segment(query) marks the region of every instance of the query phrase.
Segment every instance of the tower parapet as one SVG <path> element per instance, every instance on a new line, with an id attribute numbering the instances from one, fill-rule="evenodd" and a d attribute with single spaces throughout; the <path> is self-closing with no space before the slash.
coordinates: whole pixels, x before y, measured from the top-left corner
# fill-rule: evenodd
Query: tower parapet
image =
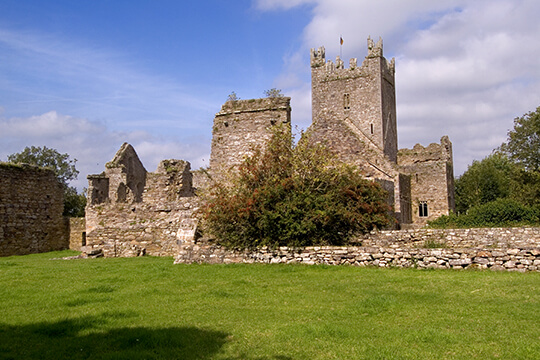
<path id="1" fill-rule="evenodd" d="M 379 39 L 376 45 L 371 37 L 368 37 L 367 41 L 368 53 L 367 57 L 371 58 L 374 57 L 383 57 L 383 42 L 381 37 L 379 37 Z"/>
<path id="2" fill-rule="evenodd" d="M 324 65 L 325 65 L 325 49 L 324 47 L 320 47 L 317 49 L 312 48 L 310 53 L 311 57 L 311 67 L 320 67 Z"/>

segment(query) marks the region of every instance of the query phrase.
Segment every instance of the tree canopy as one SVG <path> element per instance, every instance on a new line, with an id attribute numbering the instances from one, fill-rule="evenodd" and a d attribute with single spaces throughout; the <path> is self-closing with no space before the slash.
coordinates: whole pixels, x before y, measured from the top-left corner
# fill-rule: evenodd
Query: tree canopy
<path id="1" fill-rule="evenodd" d="M 64 187 L 64 215 L 74 217 L 84 216 L 86 201 L 84 194 L 79 194 L 75 187 L 70 187 L 69 182 L 76 179 L 79 173 L 75 166 L 77 159 L 71 159 L 67 153 L 61 154 L 55 149 L 45 147 L 47 146 L 39 147 L 31 146 L 25 148 L 22 152 L 9 155 L 6 160 L 11 163 L 23 163 L 42 167 L 50 169 L 54 172 L 58 180 Z"/>
<path id="2" fill-rule="evenodd" d="M 508 132 L 508 139 L 500 148 L 507 153 L 512 160 L 521 165 L 527 170 L 532 171 L 540 171 L 540 106 L 534 111 L 526 114 L 521 117 L 514 119 L 514 128 Z"/>
<path id="3" fill-rule="evenodd" d="M 243 248 L 289 246 L 296 247 L 320 244 L 337 245 L 345 243 L 353 234 L 387 226 L 390 222 L 389 207 L 385 201 L 387 194 L 377 183 L 363 179 L 354 167 L 341 163 L 323 145 L 313 145 L 305 138 L 293 147 L 289 132 L 276 130 L 265 149 L 255 148 L 252 156 L 246 159 L 227 181 L 215 182 L 203 197 L 200 213 L 203 231 L 218 243 L 231 248 Z"/>
<path id="4" fill-rule="evenodd" d="M 63 185 L 67 186 L 70 181 L 76 179 L 79 173 L 75 166 L 77 159 L 70 159 L 70 157 L 67 153 L 63 154 L 59 153 L 56 149 L 47 148 L 46 146 L 40 147 L 30 146 L 32 147 L 26 147 L 22 152 L 9 155 L 7 158 L 8 162 L 13 163 L 23 163 L 48 168 L 54 171 L 58 179 Z"/>
<path id="5" fill-rule="evenodd" d="M 500 226 L 529 224 L 537 224 L 540 220 L 540 106 L 534 111 L 514 119 L 514 128 L 508 132 L 508 140 L 491 154 L 480 161 L 475 160 L 455 183 L 457 213 L 442 217 L 430 223 L 431 226 L 449 227 L 454 226 L 462 227 L 475 226 Z"/>
<path id="6" fill-rule="evenodd" d="M 509 196 L 511 191 L 512 174 L 518 170 L 518 166 L 509 159 L 504 153 L 499 152 L 495 152 L 480 161 L 475 160 L 468 168 L 462 176 L 455 180 L 456 204 L 456 212 L 463 213 L 473 206 L 482 205 L 500 198 L 505 198 Z"/>

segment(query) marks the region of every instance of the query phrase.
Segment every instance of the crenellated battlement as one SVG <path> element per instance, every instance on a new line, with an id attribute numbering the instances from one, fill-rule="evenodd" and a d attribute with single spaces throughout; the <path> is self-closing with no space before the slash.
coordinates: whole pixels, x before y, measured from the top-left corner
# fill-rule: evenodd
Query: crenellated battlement
<path id="1" fill-rule="evenodd" d="M 411 149 L 400 149 L 398 155 L 399 165 L 405 166 L 428 161 L 435 161 L 452 162 L 452 144 L 449 139 L 449 137 L 445 135 L 440 139 L 440 143 L 432 143 L 427 146 L 422 146 L 421 144 L 417 144 Z"/>
<path id="2" fill-rule="evenodd" d="M 316 72 L 323 73 L 330 77 L 328 80 L 335 78 L 339 79 L 346 78 L 351 78 L 361 77 L 367 75 L 369 71 L 369 62 L 378 58 L 382 62 L 382 66 L 381 70 L 385 78 L 392 83 L 395 72 L 395 59 L 393 58 L 388 62 L 383 55 L 383 43 L 381 37 L 376 44 L 369 36 L 367 42 L 368 53 L 365 59 L 359 67 L 357 58 L 351 58 L 349 61 L 349 66 L 345 68 L 345 62 L 337 55 L 335 62 L 329 59 L 327 61 L 324 47 L 312 48 L 310 52 L 312 70 Z"/>
<path id="3" fill-rule="evenodd" d="M 367 41 L 368 53 L 367 57 L 383 57 L 383 42 L 381 37 L 379 37 L 379 39 L 376 45 L 371 37 L 368 37 Z"/>
<path id="4" fill-rule="evenodd" d="M 320 67 L 324 65 L 325 65 L 325 49 L 324 47 L 320 47 L 317 49 L 312 48 L 310 52 L 311 62 L 311 68 Z"/>

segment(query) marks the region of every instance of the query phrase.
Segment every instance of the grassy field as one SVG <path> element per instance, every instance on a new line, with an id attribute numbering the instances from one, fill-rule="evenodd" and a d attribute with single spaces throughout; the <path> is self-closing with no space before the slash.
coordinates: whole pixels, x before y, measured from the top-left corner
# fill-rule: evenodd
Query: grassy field
<path id="1" fill-rule="evenodd" d="M 172 258 L 144 258 L 77 260 L 50 260 L 56 257 L 72 255 L 72 251 L 0 258 L 0 359 L 327 359 L 540 359 L 540 273 L 504 273 L 484 271 L 438 271 L 320 266 L 279 265 L 173 265 Z"/>

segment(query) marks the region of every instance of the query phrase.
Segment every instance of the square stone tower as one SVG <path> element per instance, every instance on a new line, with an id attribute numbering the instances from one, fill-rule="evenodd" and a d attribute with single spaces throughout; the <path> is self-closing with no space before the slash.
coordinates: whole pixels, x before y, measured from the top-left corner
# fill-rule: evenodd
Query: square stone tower
<path id="1" fill-rule="evenodd" d="M 331 60 L 325 61 L 325 48 L 311 49 L 312 97 L 312 115 L 314 124 L 329 116 L 341 119 L 360 135 L 362 139 L 383 153 L 391 162 L 396 163 L 397 159 L 397 137 L 395 87 L 394 72 L 395 74 L 394 59 L 389 62 L 383 57 L 383 47 L 381 38 L 376 44 L 368 37 L 368 54 L 361 66 L 357 66 L 357 58 L 350 59 L 349 67 L 345 68 L 343 61 L 338 56 L 335 65 Z"/>
<path id="2" fill-rule="evenodd" d="M 254 147 L 259 146 L 264 147 L 272 135 L 271 128 L 280 124 L 290 133 L 291 116 L 290 97 L 270 97 L 268 98 L 227 101 L 215 116 L 214 121 L 211 147 L 210 170 L 213 176 L 221 177 L 233 167 L 240 164 L 247 156 L 251 155 Z"/>

